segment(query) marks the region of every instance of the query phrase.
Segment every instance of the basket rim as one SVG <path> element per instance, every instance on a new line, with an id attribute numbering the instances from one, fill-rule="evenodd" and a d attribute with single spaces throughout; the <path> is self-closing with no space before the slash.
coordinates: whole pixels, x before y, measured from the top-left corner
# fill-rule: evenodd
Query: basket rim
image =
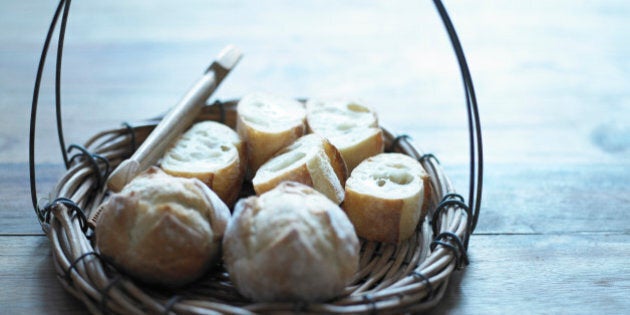
<path id="1" fill-rule="evenodd" d="M 42 226 L 51 242 L 54 264 L 64 288 L 82 301 L 92 313 L 113 312 L 118 313 L 219 311 L 228 313 L 281 312 L 335 313 L 340 314 L 423 310 L 436 305 L 444 294 L 450 275 L 467 263 L 466 250 L 463 245 L 469 238 L 469 213 L 461 196 L 455 194 L 451 183 L 434 155 L 421 153 L 411 142 L 408 136 L 396 136 L 382 126 L 387 151 L 404 153 L 419 160 L 431 177 L 433 195 L 432 206 L 427 217 L 421 221 L 412 240 L 395 245 L 361 240 L 361 268 L 343 296 L 332 301 L 317 303 L 286 302 L 282 303 L 256 303 L 239 296 L 222 266 L 212 271 L 201 281 L 181 291 L 163 291 L 148 287 L 117 271 L 100 257 L 92 242 L 86 220 L 107 197 L 108 192 L 102 180 L 108 172 L 133 151 L 159 121 L 159 117 L 142 122 L 97 133 L 81 147 L 82 151 L 71 159 L 72 163 L 51 194 L 55 199 L 44 207 Z M 204 108 L 198 120 L 214 120 L 230 125 L 235 119 L 236 99 L 224 102 L 218 101 Z"/>

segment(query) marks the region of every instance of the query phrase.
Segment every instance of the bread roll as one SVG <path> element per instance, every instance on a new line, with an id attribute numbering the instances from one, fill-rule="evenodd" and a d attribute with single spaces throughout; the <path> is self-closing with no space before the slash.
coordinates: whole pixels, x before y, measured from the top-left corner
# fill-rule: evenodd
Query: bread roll
<path id="1" fill-rule="evenodd" d="M 237 132 L 246 143 L 248 159 L 247 179 L 251 179 L 260 166 L 279 150 L 290 144 L 305 133 L 305 110 L 302 104 L 294 100 L 282 98 L 268 94 L 251 94 L 242 98 L 237 107 Z"/>
<path id="2" fill-rule="evenodd" d="M 338 148 L 346 163 L 347 167 L 350 172 L 362 161 L 367 158 L 383 152 L 383 138 L 382 131 L 379 126 L 376 114 L 372 109 L 357 102 L 336 100 L 332 101 L 311 100 L 306 104 L 307 112 L 307 122 L 309 131 L 319 134 L 328 139 L 332 144 Z"/>
<path id="3" fill-rule="evenodd" d="M 167 173 L 175 176 L 197 178 L 203 182 L 217 194 L 230 208 L 238 197 L 243 181 L 246 164 L 246 158 L 244 144 L 234 130 L 220 123 L 212 121 L 203 121 L 196 124 L 178 138 L 172 146 L 168 149 L 160 163 L 161 168 Z"/>
<path id="4" fill-rule="evenodd" d="M 278 152 L 274 157 L 260 167 L 252 181 L 256 193 L 261 194 L 272 189 L 284 181 L 295 181 L 312 187 L 326 196 L 338 205 L 344 198 L 344 184 L 347 177 L 347 171 L 345 163 L 338 150 L 327 140 L 316 134 L 311 134 L 300 138 L 292 144 Z"/>
<path id="5" fill-rule="evenodd" d="M 220 254 L 221 241 L 230 216 L 229 209 L 209 188 L 197 179 L 180 178 L 167 175 L 158 168 L 152 167 L 126 185 L 120 193 L 113 194 L 104 205 L 95 229 L 96 245 L 102 256 L 118 268 L 146 283 L 177 287 L 193 281 L 203 275 L 213 263 L 217 262 Z"/>
<path id="6" fill-rule="evenodd" d="M 395 153 L 384 153 L 368 158 L 356 167 L 347 181 L 345 187 L 346 197 L 342 206 L 356 229 L 358 235 L 366 239 L 375 241 L 397 243 L 405 240 L 413 234 L 418 223 L 426 214 L 423 205 L 428 184 L 429 176 L 418 161 L 406 155 Z"/>
<path id="7" fill-rule="evenodd" d="M 258 197 L 254 196 L 239 201 L 236 206 L 233 219 L 229 222 L 223 243 L 224 255 L 224 263 L 234 284 L 241 294 L 255 301 L 324 301 L 340 295 L 358 270 L 359 260 L 359 242 L 351 223 L 340 208 L 323 195 L 309 187 L 295 182 L 285 182 L 274 189 Z"/>

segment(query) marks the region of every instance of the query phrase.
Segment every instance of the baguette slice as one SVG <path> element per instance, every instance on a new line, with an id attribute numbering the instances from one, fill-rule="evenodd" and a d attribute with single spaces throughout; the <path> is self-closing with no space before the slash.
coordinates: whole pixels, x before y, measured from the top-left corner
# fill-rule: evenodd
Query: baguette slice
<path id="1" fill-rule="evenodd" d="M 367 158 L 383 152 L 383 140 L 382 131 L 379 127 L 376 114 L 372 109 L 357 102 L 336 100 L 332 101 L 311 100 L 306 104 L 307 114 L 307 121 L 309 132 L 317 133 L 326 138 L 334 145 L 338 148 L 342 155 L 350 172 L 362 161 Z"/>
<path id="2" fill-rule="evenodd" d="M 260 166 L 272 157 L 276 152 L 290 144 L 305 133 L 305 110 L 303 105 L 296 101 L 267 94 L 251 94 L 242 98 L 237 107 L 237 131 L 246 144 L 248 159 L 247 178 L 251 179 Z"/>
<path id="3" fill-rule="evenodd" d="M 346 197 L 342 206 L 353 224 L 359 236 L 369 240 L 384 242 L 397 243 L 405 240 L 413 234 L 418 223 L 426 214 L 426 209 L 422 206 L 425 199 L 425 193 L 429 188 L 429 176 L 418 161 L 406 155 L 395 153 L 384 153 L 368 158 L 356 167 L 347 181 L 345 187 Z"/>
<path id="4" fill-rule="evenodd" d="M 302 137 L 289 146 L 280 151 L 271 159 L 260 167 L 252 181 L 255 191 L 259 195 L 274 188 L 284 181 L 295 181 L 312 187 L 326 196 L 338 205 L 344 198 L 344 184 L 348 173 L 345 163 L 338 150 L 327 140 L 316 134 L 311 134 Z"/>
<path id="5" fill-rule="evenodd" d="M 165 154 L 160 164 L 161 168 L 167 173 L 174 176 L 199 179 L 215 192 L 228 206 L 232 207 L 238 197 L 243 182 L 246 165 L 246 158 L 244 144 L 235 131 L 224 125 L 213 121 L 203 121 L 196 124 L 178 138 Z"/>

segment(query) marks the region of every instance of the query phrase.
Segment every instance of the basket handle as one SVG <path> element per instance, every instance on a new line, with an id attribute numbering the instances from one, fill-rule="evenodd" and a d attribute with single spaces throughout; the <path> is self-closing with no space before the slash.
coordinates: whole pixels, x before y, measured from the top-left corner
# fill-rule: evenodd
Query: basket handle
<path id="1" fill-rule="evenodd" d="M 460 68 L 466 100 L 466 106 L 468 121 L 468 128 L 470 151 L 469 187 L 468 206 L 472 214 L 472 220 L 468 220 L 468 235 L 472 234 L 477 225 L 482 195 L 483 173 L 483 151 L 481 129 L 477 101 L 471 76 L 461 44 L 451 20 L 441 0 L 433 0 L 434 4 L 442 20 L 450 40 Z M 46 37 L 42 51 L 36 76 L 31 111 L 29 141 L 29 167 L 31 198 L 33 207 L 40 222 L 44 222 L 45 216 L 39 207 L 37 199 L 34 154 L 36 117 L 39 93 L 42 75 L 50 42 L 63 8 L 63 13 L 58 41 L 55 84 L 55 96 L 57 132 L 65 167 L 69 166 L 65 145 L 61 115 L 61 104 L 60 89 L 61 69 L 65 31 L 71 0 L 60 0 L 55 12 Z M 466 238 L 465 247 L 467 247 L 469 238 Z"/>
<path id="2" fill-rule="evenodd" d="M 482 195 L 483 175 L 483 150 L 481 128 L 476 97 L 471 76 L 461 44 L 451 20 L 441 0 L 433 0 L 435 6 L 442 20 L 450 40 L 459 65 L 463 83 L 466 100 L 466 105 L 468 120 L 468 127 L 470 151 L 469 188 L 468 208 L 472 211 L 472 221 L 468 220 L 469 228 L 469 236 L 475 230 L 478 220 Z M 465 246 L 467 247 L 469 238 L 466 238 Z"/>
<path id="3" fill-rule="evenodd" d="M 476 229 L 479 218 L 479 213 L 481 206 L 481 195 L 483 188 L 483 146 L 481 138 L 481 125 L 479 121 L 479 111 L 475 94 L 475 90 L 462 47 L 452 22 L 441 0 L 432 0 L 436 8 L 442 19 L 455 53 L 464 85 L 464 92 L 466 96 L 466 110 L 468 114 L 468 131 L 470 147 L 470 178 L 468 194 L 468 207 L 472 212 L 472 221 L 468 221 L 470 235 Z M 468 237 L 466 240 L 466 247 L 468 247 Z"/>
<path id="4" fill-rule="evenodd" d="M 61 69 L 65 32 L 71 0 L 60 0 L 56 9 L 47 34 L 42 51 L 37 71 L 33 95 L 30 121 L 29 144 L 29 166 L 30 188 L 32 204 L 40 223 L 45 220 L 45 215 L 40 209 L 38 205 L 36 186 L 34 153 L 36 118 L 39 93 L 43 71 L 49 46 L 62 9 L 63 13 L 59 35 L 58 42 L 56 65 L 55 88 L 56 121 L 59 141 L 65 166 L 68 168 L 69 164 L 65 146 L 61 116 L 61 99 L 60 95 Z"/>

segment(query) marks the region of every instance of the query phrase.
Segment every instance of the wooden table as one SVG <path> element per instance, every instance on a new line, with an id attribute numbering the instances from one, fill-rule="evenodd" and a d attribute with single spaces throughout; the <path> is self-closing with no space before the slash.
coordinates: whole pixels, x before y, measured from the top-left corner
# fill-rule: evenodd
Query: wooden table
<path id="1" fill-rule="evenodd" d="M 596 314 L 630 313 L 630 40 L 630 4 L 626 1 L 541 1 L 533 2 L 481 1 L 446 1 L 468 57 L 480 102 L 486 162 L 483 202 L 480 221 L 469 248 L 471 265 L 453 275 L 445 298 L 433 313 L 573 313 Z M 81 143 L 95 132 L 159 114 L 172 106 L 224 45 L 232 42 L 243 49 L 246 57 L 215 95 L 226 100 L 258 89 L 293 96 L 359 96 L 376 108 L 385 127 L 410 135 L 419 147 L 438 156 L 461 193 L 467 190 L 467 142 L 463 96 L 457 66 L 445 33 L 430 1 L 348 2 L 327 1 L 298 5 L 286 0 L 249 3 L 221 1 L 134 1 L 73 1 L 68 26 L 63 67 L 62 101 L 67 143 Z M 0 314 L 83 313 L 87 310 L 62 289 L 53 271 L 49 243 L 39 227 L 30 204 L 27 171 L 27 143 L 29 108 L 37 61 L 56 1 L 1 1 L 0 12 L 0 217 Z M 38 194 L 44 198 L 63 171 L 53 120 L 54 55 L 50 56 L 42 92 L 37 134 Z"/>

